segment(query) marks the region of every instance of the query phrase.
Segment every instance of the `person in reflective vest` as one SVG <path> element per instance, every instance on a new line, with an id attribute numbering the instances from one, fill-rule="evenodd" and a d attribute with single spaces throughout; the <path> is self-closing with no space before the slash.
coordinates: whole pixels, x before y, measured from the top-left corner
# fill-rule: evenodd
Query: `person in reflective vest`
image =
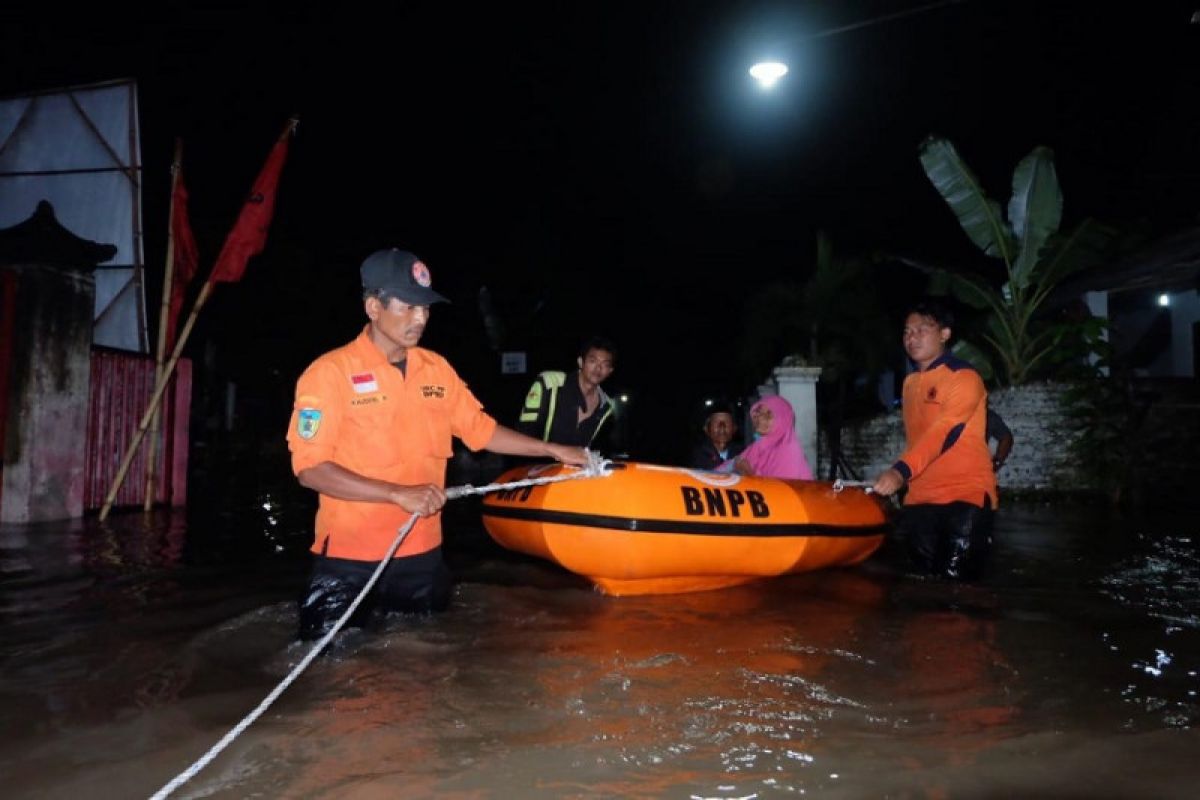
<path id="1" fill-rule="evenodd" d="M 614 403 L 600 386 L 613 372 L 616 356 L 615 344 L 602 337 L 592 337 L 583 344 L 577 359 L 578 371 L 572 374 L 558 371 L 541 372 L 528 391 L 518 421 L 518 430 L 533 437 L 562 444 L 596 449 L 606 438 L 611 425 L 604 426 L 615 413 Z"/>

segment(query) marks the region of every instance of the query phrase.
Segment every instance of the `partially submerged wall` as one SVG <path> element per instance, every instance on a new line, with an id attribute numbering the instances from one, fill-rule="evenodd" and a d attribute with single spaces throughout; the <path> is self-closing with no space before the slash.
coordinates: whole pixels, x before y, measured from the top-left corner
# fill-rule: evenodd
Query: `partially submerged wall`
<path id="1" fill-rule="evenodd" d="M 95 287 L 91 275 L 54 267 L 16 266 L 5 268 L 16 277 L 16 294 L 13 355 L 8 378 L 8 397 L 4 444 L 3 501 L 0 505 L 0 523 L 22 523 L 78 517 L 82 515 L 90 367 L 89 360 Z"/>

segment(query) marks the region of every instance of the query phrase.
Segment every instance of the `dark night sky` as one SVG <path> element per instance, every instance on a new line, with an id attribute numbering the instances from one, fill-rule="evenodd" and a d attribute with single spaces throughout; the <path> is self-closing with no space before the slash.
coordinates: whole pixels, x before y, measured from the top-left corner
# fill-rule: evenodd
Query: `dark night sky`
<path id="1" fill-rule="evenodd" d="M 535 370 L 562 366 L 581 335 L 597 330 L 615 337 L 623 351 L 613 385 L 675 412 L 714 388 L 745 389 L 736 354 L 745 297 L 772 279 L 804 276 L 813 258 L 815 230 L 826 229 L 841 253 L 892 250 L 945 260 L 975 258 L 971 246 L 919 167 L 916 145 L 930 132 L 949 137 L 1002 204 L 1016 162 L 1038 143 L 1055 148 L 1068 226 L 1087 216 L 1162 233 L 1194 221 L 1200 204 L 1200 24 L 1188 24 L 1200 2 L 1097 3 L 972 0 L 806 42 L 805 36 L 922 6 L 923 2 L 687 2 L 512 4 L 395 3 L 390 11 L 356 14 L 349 4 L 221 4 L 219 12 L 166 1 L 151 11 L 107 7 L 84 18 L 21 3 L 0 9 L 1 94 L 123 77 L 138 79 L 142 114 L 147 264 L 161 264 L 172 140 L 183 136 L 193 219 L 205 260 L 213 257 L 274 137 L 292 111 L 301 114 L 266 254 L 252 262 L 244 284 L 220 288 L 193 347 L 215 340 L 231 374 L 253 390 L 259 374 L 268 407 L 314 355 L 350 338 L 358 328 L 357 263 L 374 248 L 397 245 L 416 251 L 431 266 L 436 286 L 456 302 L 435 315 L 426 343 L 447 353 L 502 419 L 510 420 L 527 378 L 500 383 L 474 300 L 481 285 L 490 287 L 511 336 L 505 346 L 531 350 Z M 792 72 L 772 94 L 757 92 L 744 70 L 767 50 L 790 61 Z M 916 279 L 895 269 L 880 282 L 908 290 Z"/>

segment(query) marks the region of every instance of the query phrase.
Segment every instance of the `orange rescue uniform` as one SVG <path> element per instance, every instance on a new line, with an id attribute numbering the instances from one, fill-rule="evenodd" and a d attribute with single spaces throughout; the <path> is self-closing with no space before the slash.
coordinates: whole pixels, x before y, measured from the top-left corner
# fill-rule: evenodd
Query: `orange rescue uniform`
<path id="1" fill-rule="evenodd" d="M 319 357 L 298 380 L 292 417 L 287 436 L 294 474 L 328 460 L 362 476 L 404 485 L 431 484 L 444 487 L 446 461 L 452 456 L 452 436 L 458 436 L 472 451 L 484 448 L 498 427 L 446 360 L 425 348 L 407 348 L 406 372 L 402 373 L 368 337 L 367 328 L 354 341 Z M 312 551 L 329 557 L 368 561 L 381 559 L 411 514 L 395 504 L 350 501 L 320 494 Z M 440 514 L 419 519 L 395 557 L 418 555 L 442 544 Z"/>
<path id="2" fill-rule="evenodd" d="M 908 375 L 903 385 L 902 399 L 906 438 L 906 449 L 894 466 L 905 478 L 909 486 L 904 505 L 964 502 L 981 507 L 988 501 L 993 509 L 999 504 L 995 476 L 985 436 L 987 405 L 985 388 L 977 371 L 967 362 L 948 353 L 936 359 L 927 369 Z"/>

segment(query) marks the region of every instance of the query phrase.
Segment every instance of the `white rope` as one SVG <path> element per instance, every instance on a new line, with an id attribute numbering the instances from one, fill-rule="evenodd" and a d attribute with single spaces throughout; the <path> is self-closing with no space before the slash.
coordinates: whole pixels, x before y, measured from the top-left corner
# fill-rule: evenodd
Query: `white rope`
<path id="1" fill-rule="evenodd" d="M 421 514 L 414 514 L 400 530 L 397 536 L 369 579 L 353 602 L 333 626 L 297 665 L 262 702 L 206 753 L 152 796 L 151 800 L 163 800 L 204 768 L 238 736 L 264 713 L 267 709 L 309 665 L 343 627 L 369 593 Z M 552 483 L 583 478 L 602 477 L 611 474 L 611 462 L 586 449 L 588 465 L 578 471 L 542 478 L 534 478 L 504 483 L 494 483 L 478 488 L 467 485 L 446 489 L 447 498 L 452 499 L 499 490 Z"/>
<path id="2" fill-rule="evenodd" d="M 866 481 L 848 481 L 839 478 L 834 481 L 832 488 L 835 493 L 839 493 L 847 488 L 863 488 L 866 494 L 870 494 L 874 491 L 873 487 L 874 483 Z"/>
<path id="3" fill-rule="evenodd" d="M 485 494 L 493 491 L 547 484 L 582 478 L 603 477 L 611 474 L 611 461 L 604 459 L 598 454 L 588 450 L 584 450 L 588 457 L 588 465 L 577 472 L 566 472 L 562 474 L 543 478 L 530 478 L 504 483 L 493 483 L 478 488 L 468 484 L 446 490 L 447 499 L 453 499 L 476 494 Z"/>
<path id="4" fill-rule="evenodd" d="M 360 593 L 334 625 L 272 692 L 251 712 L 206 753 L 183 772 L 152 796 L 152 800 L 159 800 L 167 797 L 176 789 L 200 771 L 251 724 L 261 716 L 267 709 L 315 658 L 340 630 L 356 610 L 380 576 L 392 557 L 411 529 L 420 515 L 415 513 L 402 528 L 389 549 Z"/>

